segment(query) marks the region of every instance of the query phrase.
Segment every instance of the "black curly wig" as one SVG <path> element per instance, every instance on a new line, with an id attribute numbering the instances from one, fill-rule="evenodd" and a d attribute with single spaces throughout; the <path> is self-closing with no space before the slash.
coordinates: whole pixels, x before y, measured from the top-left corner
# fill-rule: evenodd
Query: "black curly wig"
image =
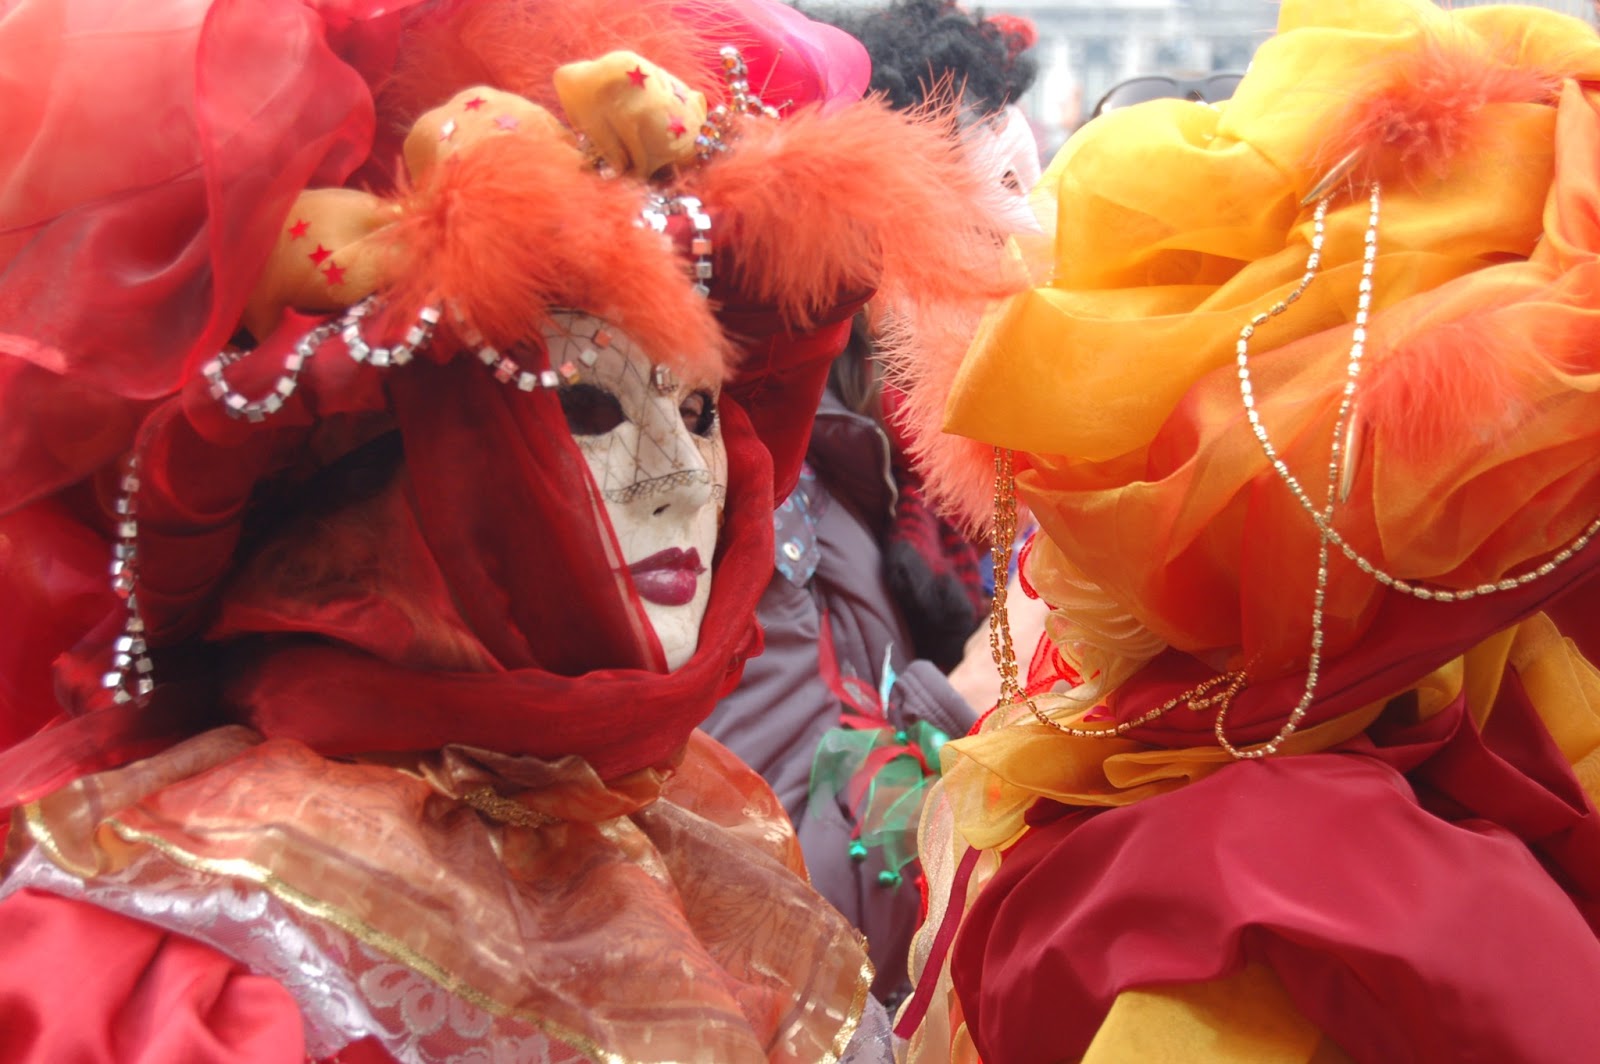
<path id="1" fill-rule="evenodd" d="M 961 90 L 963 103 L 979 116 L 993 114 L 1023 95 L 1038 74 L 1036 60 L 1026 53 L 1032 41 L 1010 21 L 986 20 L 981 13 L 968 13 L 949 0 L 895 0 L 885 7 L 861 10 L 800 5 L 809 17 L 835 25 L 864 43 L 872 62 L 871 90 L 885 96 L 892 107 L 903 110 L 919 104 L 946 79 Z"/>

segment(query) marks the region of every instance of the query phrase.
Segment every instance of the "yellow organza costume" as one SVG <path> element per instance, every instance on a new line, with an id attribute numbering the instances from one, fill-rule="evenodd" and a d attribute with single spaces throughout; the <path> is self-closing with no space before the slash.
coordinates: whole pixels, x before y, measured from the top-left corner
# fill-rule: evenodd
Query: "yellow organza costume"
<path id="1" fill-rule="evenodd" d="M 1593 802 L 1600 789 L 1600 685 L 1594 669 L 1537 609 L 1588 572 L 1600 494 L 1600 42 L 1581 22 L 1532 8 L 1490 7 L 1447 13 L 1422 0 L 1289 1 L 1233 99 L 1219 106 L 1163 99 L 1093 120 L 1062 149 L 1033 195 L 1047 239 L 1020 246 L 1037 286 L 993 310 L 952 382 L 943 429 L 996 448 L 1001 513 L 1011 486 L 1041 527 L 1022 574 L 1054 610 L 1048 633 L 1085 682 L 1063 694 L 1014 694 L 970 737 L 947 745 L 942 786 L 922 825 L 932 909 L 912 958 L 920 989 L 900 1015 L 911 1060 L 1292 1061 L 1451 1059 L 1468 1030 L 1485 1059 L 1579 1059 L 1597 1033 L 1571 991 L 1600 974 L 1600 861 Z M 1387 882 L 1391 857 L 1413 871 L 1391 885 L 1409 914 L 1527 905 L 1523 938 L 1492 915 L 1454 930 L 1478 950 L 1472 963 L 1361 893 L 1363 883 Z M 1475 832 L 1519 871 L 1493 883 L 1446 875 L 1444 854 Z M 1513 1004 L 1498 976 L 1527 966 L 1500 949 L 1544 957 L 1538 1002 Z M 1203 869 L 1147 849 L 1195 836 Z M 1325 811 L 1324 853 L 1296 848 Z M 1321 897 L 1331 867 L 1352 878 L 1344 897 Z M 1372 818 L 1345 827 L 1334 814 L 1346 800 Z M 1264 801 L 1295 811 L 1281 826 Z"/>

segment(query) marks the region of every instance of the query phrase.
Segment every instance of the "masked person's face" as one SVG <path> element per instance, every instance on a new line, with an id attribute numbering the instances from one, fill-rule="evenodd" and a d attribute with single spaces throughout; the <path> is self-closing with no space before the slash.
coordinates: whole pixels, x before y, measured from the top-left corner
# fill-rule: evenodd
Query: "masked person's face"
<path id="1" fill-rule="evenodd" d="M 987 203 L 1015 232 L 1033 232 L 1038 230 L 1038 223 L 1028 205 L 1028 196 L 1042 174 L 1038 146 L 1025 116 L 1017 106 L 1010 105 L 998 113 L 966 127 L 961 134 L 963 152 L 974 172 L 979 175 L 988 189 Z"/>
<path id="2" fill-rule="evenodd" d="M 681 666 L 694 654 L 711 589 L 711 564 L 719 533 L 727 483 L 727 457 L 716 407 L 717 384 L 683 379 L 654 361 L 617 328 L 587 314 L 559 314 L 545 336 L 552 366 L 571 364 L 577 376 L 558 393 L 569 427 L 592 472 L 633 584 L 662 647 L 669 670 Z"/>

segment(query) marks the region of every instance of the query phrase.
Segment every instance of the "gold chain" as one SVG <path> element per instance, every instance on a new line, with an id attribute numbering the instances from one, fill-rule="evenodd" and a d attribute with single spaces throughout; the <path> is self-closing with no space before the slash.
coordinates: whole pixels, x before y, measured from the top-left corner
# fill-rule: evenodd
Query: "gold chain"
<path id="1" fill-rule="evenodd" d="M 990 635 L 991 653 L 1000 675 L 1002 701 L 1011 705 L 1025 699 L 1017 679 L 1018 673 L 1010 627 L 1007 602 L 1010 565 L 1016 532 L 1017 515 L 1012 451 L 995 446 L 995 484 L 993 504 L 994 517 L 991 544 L 995 588 L 990 619 Z"/>
<path id="2" fill-rule="evenodd" d="M 1086 738 L 1115 738 L 1157 719 L 1173 709 L 1184 706 L 1196 711 L 1217 707 L 1223 712 L 1248 680 L 1243 672 L 1230 672 L 1213 677 L 1136 718 L 1101 729 L 1083 729 L 1061 724 L 1046 715 L 1020 685 L 1009 619 L 1007 586 L 1017 521 L 1017 510 L 1013 451 L 995 446 L 994 518 L 991 545 L 995 577 L 995 590 L 990 620 L 991 653 L 1001 677 L 1001 704 L 1024 704 L 1041 724 L 1067 735 Z"/>

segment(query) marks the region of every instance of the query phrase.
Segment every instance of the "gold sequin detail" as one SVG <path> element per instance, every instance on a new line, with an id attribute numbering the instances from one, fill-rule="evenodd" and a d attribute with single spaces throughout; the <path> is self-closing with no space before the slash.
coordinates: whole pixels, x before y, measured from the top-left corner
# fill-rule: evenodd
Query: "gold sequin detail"
<path id="1" fill-rule="evenodd" d="M 540 812 L 499 794 L 486 784 L 468 793 L 461 800 L 491 819 L 523 828 L 535 828 L 548 826 L 560 822 L 559 818 Z"/>

